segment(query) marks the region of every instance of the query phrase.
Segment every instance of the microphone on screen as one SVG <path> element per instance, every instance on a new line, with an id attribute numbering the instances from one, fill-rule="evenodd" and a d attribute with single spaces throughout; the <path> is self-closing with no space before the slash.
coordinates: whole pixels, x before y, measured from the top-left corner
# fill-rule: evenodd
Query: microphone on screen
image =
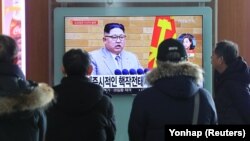
<path id="1" fill-rule="evenodd" d="M 129 72 L 130 75 L 136 75 L 137 73 L 138 72 L 134 69 L 130 69 Z"/>
<path id="2" fill-rule="evenodd" d="M 114 72 L 115 75 L 122 75 L 122 71 L 120 69 L 116 69 Z"/>
<path id="3" fill-rule="evenodd" d="M 138 70 L 137 68 L 137 74 L 140 75 L 144 74 L 144 73 L 143 69 L 139 68 Z"/>
<path id="4" fill-rule="evenodd" d="M 145 75 L 149 70 L 148 68 L 145 68 L 144 71 Z"/>
<path id="5" fill-rule="evenodd" d="M 122 72 L 123 75 L 128 75 L 129 73 L 130 72 L 126 69 L 123 69 Z"/>

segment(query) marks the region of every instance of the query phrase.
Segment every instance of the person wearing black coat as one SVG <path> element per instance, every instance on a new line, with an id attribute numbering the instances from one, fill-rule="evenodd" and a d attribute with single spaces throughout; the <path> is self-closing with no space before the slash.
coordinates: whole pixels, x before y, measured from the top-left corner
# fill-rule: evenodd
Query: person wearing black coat
<path id="1" fill-rule="evenodd" d="M 137 94 L 133 102 L 132 109 L 129 121 L 129 125 L 128 132 L 130 141 L 165 141 L 164 137 L 165 135 L 165 125 L 173 125 L 210 124 L 217 124 L 217 115 L 212 95 L 205 89 L 199 86 L 203 83 L 203 70 L 197 65 L 187 61 L 187 55 L 185 49 L 181 43 L 177 40 L 170 38 L 161 42 L 158 48 L 157 61 L 157 67 L 147 74 L 146 78 L 151 87 L 145 89 L 141 93 Z M 195 99 L 198 95 L 199 99 L 199 108 L 195 113 Z"/>
<path id="2" fill-rule="evenodd" d="M 49 108 L 47 112 L 48 122 L 48 131 L 46 141 L 110 141 L 114 141 L 115 137 L 116 129 L 114 116 L 113 111 L 113 106 L 111 102 L 111 98 L 105 94 L 103 88 L 97 84 L 93 84 L 87 76 L 92 70 L 88 53 L 79 49 L 72 49 L 64 54 L 63 59 L 63 72 L 65 73 L 65 77 L 63 77 L 60 84 L 53 87 L 57 96 L 56 100 L 53 105 Z"/>
<path id="3" fill-rule="evenodd" d="M 30 81 L 25 80 L 24 74 L 16 64 L 17 54 L 17 45 L 14 39 L 6 35 L 0 35 L 0 141 L 44 141 L 46 132 L 46 116 L 44 112 L 45 109 L 54 98 L 54 94 L 53 89 L 44 83 L 37 83 Z"/>
<path id="4" fill-rule="evenodd" d="M 241 56 L 239 56 L 238 45 L 232 41 L 224 40 L 217 43 L 211 58 L 212 64 L 215 70 L 214 77 L 215 104 L 217 109 L 218 115 L 219 124 L 250 124 L 250 108 L 249 110 L 250 104 L 250 73 L 249 68 L 247 64 Z"/>

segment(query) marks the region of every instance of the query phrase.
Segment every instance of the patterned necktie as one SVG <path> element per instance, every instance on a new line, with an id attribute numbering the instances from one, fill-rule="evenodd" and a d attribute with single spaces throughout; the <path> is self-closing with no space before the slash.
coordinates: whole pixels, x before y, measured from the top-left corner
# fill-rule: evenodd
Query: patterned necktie
<path id="1" fill-rule="evenodd" d="M 121 60 L 120 56 L 117 55 L 115 58 L 116 62 L 117 60 L 118 69 L 121 69 Z"/>

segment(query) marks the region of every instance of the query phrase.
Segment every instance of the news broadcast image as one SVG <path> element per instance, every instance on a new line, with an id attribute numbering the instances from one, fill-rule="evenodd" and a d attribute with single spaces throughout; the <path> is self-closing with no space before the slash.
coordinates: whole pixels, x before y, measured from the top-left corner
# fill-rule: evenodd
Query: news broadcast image
<path id="1" fill-rule="evenodd" d="M 103 41 L 103 29 L 106 23 L 120 23 L 124 25 L 126 37 L 126 44 L 124 50 L 135 53 L 134 54 L 138 57 L 139 61 L 142 66 L 141 70 L 130 68 L 124 70 L 116 71 L 114 76 L 90 76 L 93 82 L 99 84 L 112 93 L 136 93 L 144 88 L 149 86 L 145 82 L 145 74 L 156 66 L 157 47 L 161 41 L 167 38 L 181 39 L 182 35 L 187 33 L 193 36 L 195 47 L 192 51 L 187 51 L 189 56 L 189 61 L 197 64 L 203 66 L 202 62 L 203 57 L 202 53 L 203 47 L 203 36 L 202 29 L 203 21 L 202 16 L 195 15 L 193 16 L 182 16 L 162 15 L 160 16 L 152 16 L 138 17 L 134 16 L 112 17 L 107 16 L 105 17 L 77 17 L 69 16 L 64 18 L 65 26 L 65 52 L 73 48 L 79 48 L 88 52 L 99 49 L 104 46 Z"/>

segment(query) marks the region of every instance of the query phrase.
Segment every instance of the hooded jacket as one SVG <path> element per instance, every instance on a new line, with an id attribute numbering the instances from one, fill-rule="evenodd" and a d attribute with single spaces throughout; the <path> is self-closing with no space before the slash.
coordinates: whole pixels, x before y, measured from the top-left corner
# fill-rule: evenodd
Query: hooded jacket
<path id="1" fill-rule="evenodd" d="M 219 124 L 250 124 L 250 74 L 250 70 L 245 61 L 243 61 L 243 58 L 239 57 L 236 61 L 229 65 L 227 69 L 221 74 L 216 73 L 215 76 L 215 84 L 214 88 L 215 94 L 215 101 L 216 107 L 218 114 L 218 118 Z"/>
<path id="2" fill-rule="evenodd" d="M 174 124 L 174 125 L 179 124 L 192 124 L 193 115 L 194 107 L 194 98 L 196 94 L 200 94 L 200 102 L 198 118 L 198 124 L 217 124 L 217 118 L 216 111 L 212 95 L 208 91 L 198 86 L 203 82 L 202 68 L 201 70 L 198 65 L 188 62 L 182 62 L 176 63 L 168 62 L 160 62 L 159 60 L 157 68 L 154 69 L 146 76 L 148 83 L 153 87 L 147 88 L 136 96 L 133 102 L 133 104 L 129 122 L 129 129 L 128 129 L 130 141 L 164 141 L 165 130 L 164 129 L 165 125 Z"/>
<path id="3" fill-rule="evenodd" d="M 57 95 L 56 101 L 50 109 L 49 108 L 47 113 L 48 121 L 48 131 L 46 141 L 84 141 L 82 140 L 91 141 L 113 141 L 115 136 L 115 132 L 116 130 L 113 112 L 113 106 L 109 97 L 103 94 L 103 90 L 101 86 L 91 83 L 87 77 L 75 76 L 70 76 L 62 78 L 61 84 L 54 87 L 54 89 Z"/>
<path id="4" fill-rule="evenodd" d="M 38 84 L 30 81 L 26 81 L 23 74 L 17 65 L 0 63 L 0 124 L 0 141 L 43 141 L 45 136 L 46 126 L 46 119 L 45 115 L 43 111 L 45 107 L 47 107 L 54 97 L 53 89 L 43 82 Z"/>

